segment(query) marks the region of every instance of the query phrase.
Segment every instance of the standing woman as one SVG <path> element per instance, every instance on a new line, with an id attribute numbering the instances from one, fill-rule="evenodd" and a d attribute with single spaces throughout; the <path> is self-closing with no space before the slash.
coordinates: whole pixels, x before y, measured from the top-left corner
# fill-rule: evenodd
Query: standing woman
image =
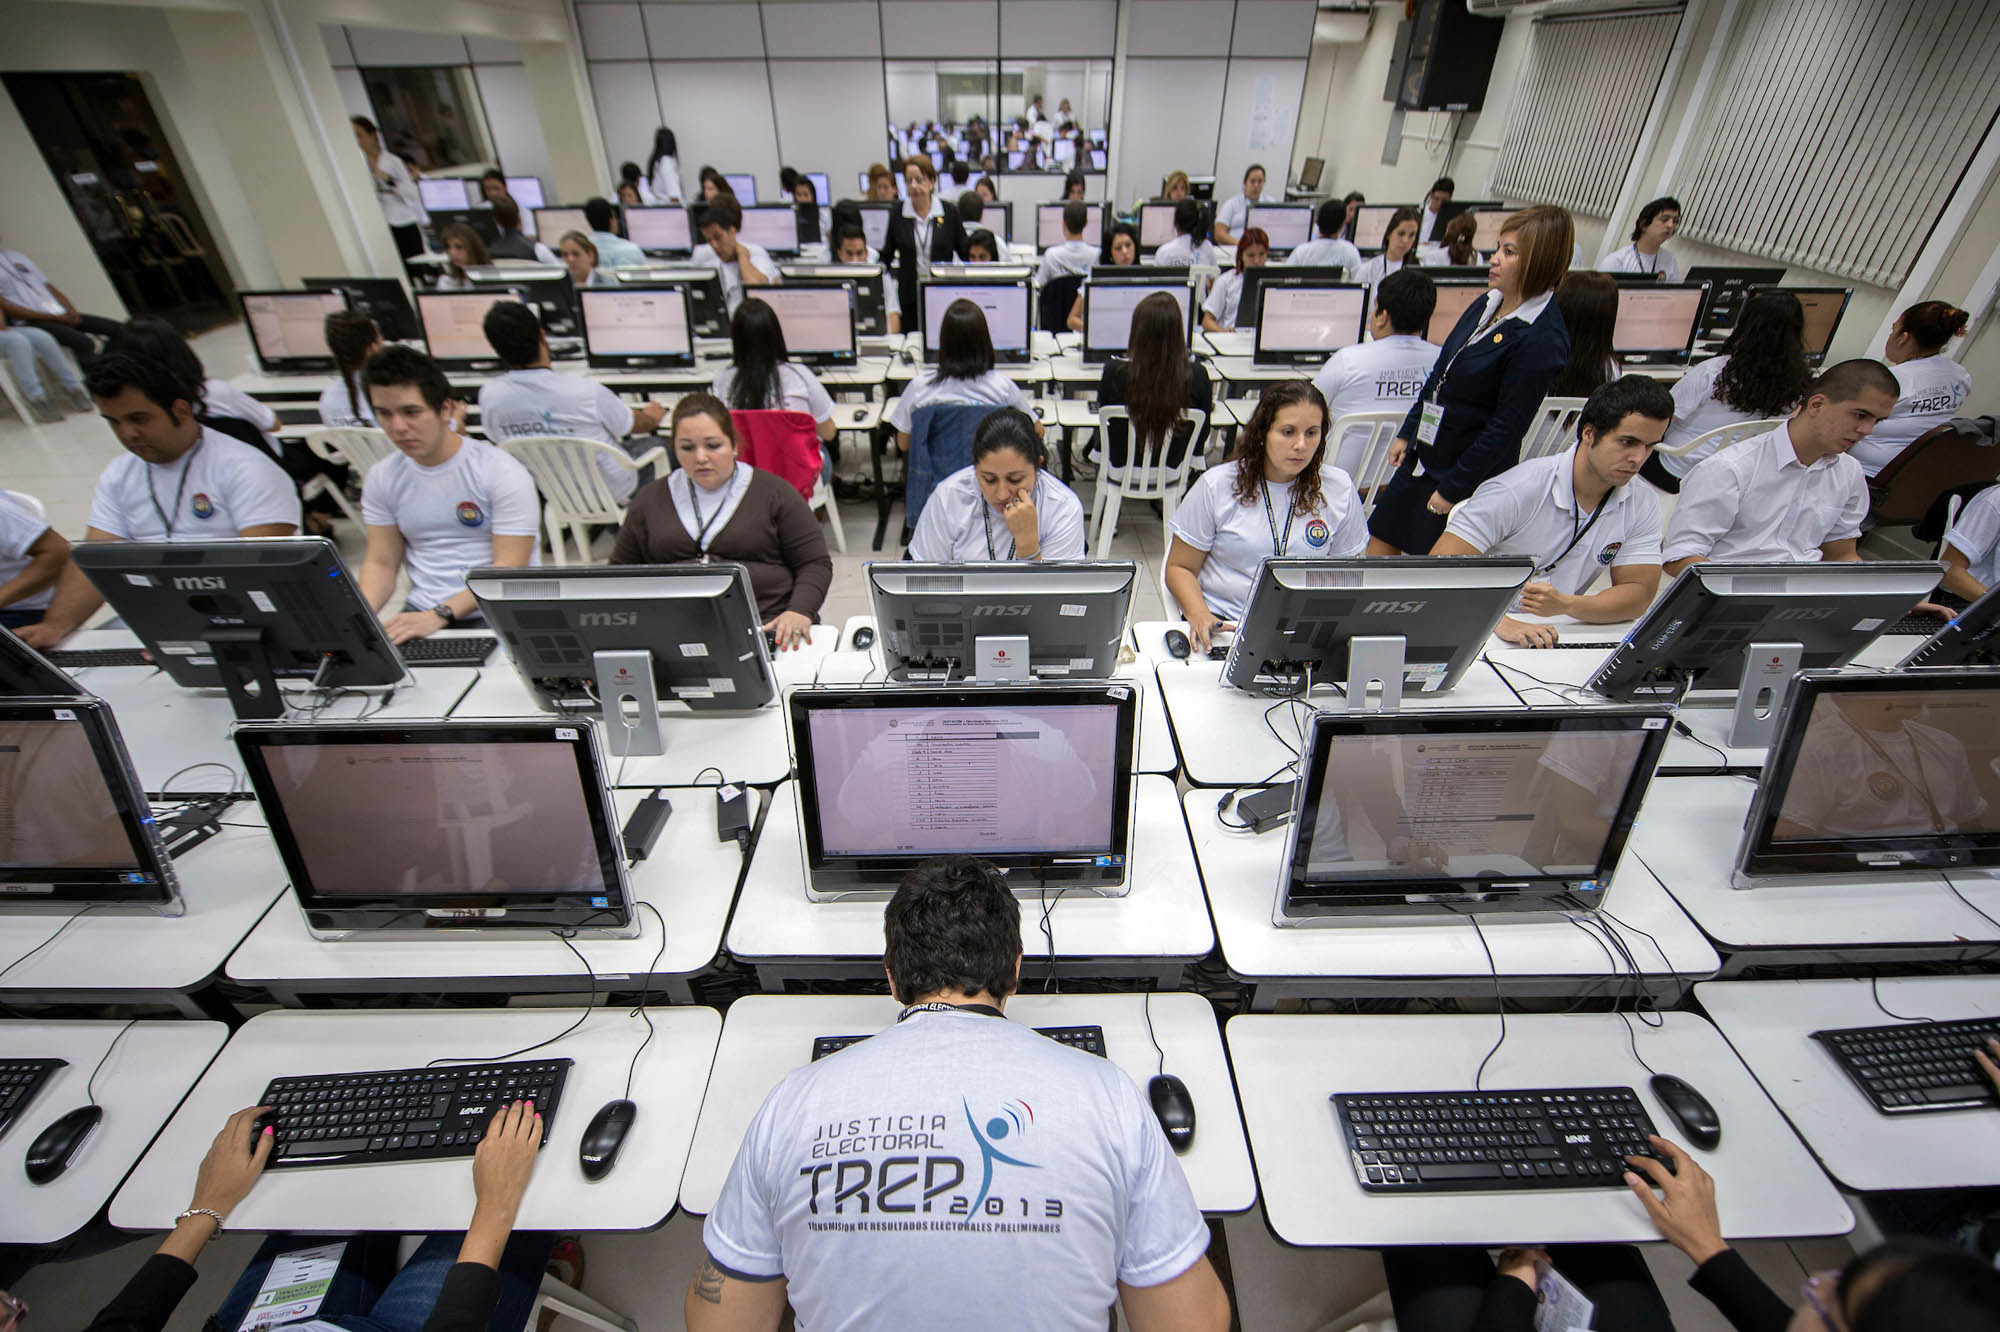
<path id="1" fill-rule="evenodd" d="M 440 275 L 437 285 L 438 290 L 470 290 L 475 283 L 466 271 L 470 267 L 490 267 L 492 261 L 486 246 L 476 230 L 468 224 L 457 222 L 446 225 L 440 232 L 447 260 L 444 273 Z"/>
<path id="2" fill-rule="evenodd" d="M 1955 418 L 1973 386 L 1969 372 L 1944 352 L 1949 341 L 1966 330 L 1969 313 L 1945 302 L 1932 300 L 1912 305 L 1897 318 L 1885 346 L 1885 358 L 1901 388 L 1895 410 L 1849 451 L 1869 476 L 1874 476 L 1920 435 Z"/>
<path id="3" fill-rule="evenodd" d="M 1671 389 L 1675 404 L 1673 420 L 1660 445 L 1642 466 L 1641 475 L 1667 493 L 1679 494 L 1682 477 L 1716 450 L 1712 444 L 1687 454 L 1666 453 L 1713 429 L 1743 421 L 1788 417 L 1801 402 L 1813 377 L 1803 349 L 1804 312 L 1797 296 L 1781 287 L 1753 291 L 1741 308 L 1718 354 L 1692 367 Z"/>
<path id="4" fill-rule="evenodd" d="M 1662 197 L 1651 201 L 1642 207 L 1630 243 L 1609 255 L 1600 266 L 1600 272 L 1658 275 L 1663 282 L 1681 281 L 1681 271 L 1675 259 L 1661 247 L 1677 233 L 1681 215 L 1679 202 L 1671 197 Z"/>
<path id="5" fill-rule="evenodd" d="M 647 174 L 652 194 L 661 202 L 681 202 L 682 191 L 675 135 L 669 127 L 661 126 L 656 129 L 652 150 L 647 166 Z"/>
<path id="6" fill-rule="evenodd" d="M 422 227 L 426 219 L 421 193 L 406 164 L 394 153 L 385 149 L 378 126 L 368 117 L 356 115 L 351 120 L 357 142 L 369 166 L 378 201 L 401 256 L 406 259 L 424 254 Z"/>
<path id="7" fill-rule="evenodd" d="M 1586 399 L 1599 388 L 1620 376 L 1613 348 L 1619 297 L 1617 281 L 1602 272 L 1578 271 L 1569 273 L 1557 289 L 1556 302 L 1571 340 L 1568 362 L 1547 388 L 1547 396 Z"/>
<path id="8" fill-rule="evenodd" d="M 1106 430 L 1104 448 L 1107 463 L 1114 468 L 1124 468 L 1129 439 L 1169 441 L 1161 456 L 1165 466 L 1173 467 L 1192 450 L 1198 451 L 1207 432 L 1207 416 L 1213 406 L 1213 388 L 1204 366 L 1189 355 L 1183 306 L 1169 293 L 1155 292 L 1141 300 L 1132 313 L 1126 356 L 1106 362 L 1097 391 L 1098 406 L 1121 405 L 1127 408 L 1131 428 L 1125 437 L 1115 437 Z M 1183 428 L 1179 413 L 1192 406 L 1203 412 L 1203 423 L 1191 433 Z"/>
<path id="9" fill-rule="evenodd" d="M 956 207 L 937 197 L 938 172 L 928 156 L 915 153 L 904 162 L 904 180 L 907 197 L 902 208 L 891 215 L 881 254 L 881 263 L 896 280 L 902 332 L 919 329 L 920 283 L 935 262 L 969 259 L 967 237 Z"/>
<path id="10" fill-rule="evenodd" d="M 327 315 L 324 324 L 325 341 L 336 362 L 337 381 L 328 385 L 320 394 L 318 408 L 323 425 L 330 427 L 378 428 L 368 397 L 360 385 L 360 373 L 368 358 L 383 347 L 383 340 L 376 324 L 367 314 L 344 309 Z"/>
<path id="11" fill-rule="evenodd" d="M 1235 266 L 1231 271 L 1221 274 L 1211 289 L 1202 309 L 1202 328 L 1211 332 L 1231 331 L 1236 327 L 1239 310 L 1244 270 L 1249 267 L 1263 267 L 1268 260 L 1269 238 L 1264 229 L 1251 227 L 1245 229 L 1237 240 Z"/>
<path id="12" fill-rule="evenodd" d="M 1570 337 L 1553 295 L 1566 273 L 1574 244 L 1573 220 L 1562 208 L 1538 204 L 1508 218 L 1488 267 L 1491 290 L 1468 307 L 1442 345 L 1436 363 L 1390 450 L 1396 470 L 1384 487 L 1369 521 L 1369 554 L 1429 553 L 1452 507 L 1518 460 L 1520 444 L 1553 380 L 1569 361 Z"/>
<path id="13" fill-rule="evenodd" d="M 769 303 L 747 296 L 739 305 L 731 321 L 732 364 L 715 371 L 711 391 L 733 410 L 779 410 L 803 413 L 813 418 L 821 442 L 831 441 L 836 433 L 833 403 L 827 391 L 809 370 L 790 362 L 781 326 Z"/>
<path id="14" fill-rule="evenodd" d="M 1403 207 L 1394 211 L 1385 230 L 1381 252 L 1363 261 L 1356 281 L 1371 288 L 1389 274 L 1399 271 L 1406 265 L 1417 266 L 1421 261 L 1416 251 L 1421 214 L 1415 207 Z"/>
<path id="15" fill-rule="evenodd" d="M 1000 408 L 987 415 L 975 430 L 971 465 L 940 481 L 924 505 L 907 551 L 912 560 L 926 562 L 1041 560 L 1082 560 L 1085 554 L 1084 515 L 1079 498 L 1046 469 L 1044 448 L 1032 418 L 1016 408 Z"/>

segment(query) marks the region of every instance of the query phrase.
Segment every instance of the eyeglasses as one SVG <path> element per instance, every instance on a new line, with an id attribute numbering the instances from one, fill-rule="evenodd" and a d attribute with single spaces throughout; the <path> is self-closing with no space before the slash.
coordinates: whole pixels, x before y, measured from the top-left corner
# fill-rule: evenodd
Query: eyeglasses
<path id="1" fill-rule="evenodd" d="M 1837 1268 L 1810 1274 L 1802 1285 L 1801 1292 L 1804 1300 L 1830 1332 L 1847 1332 L 1848 1325 L 1839 1305 L 1837 1288 L 1841 1273 Z"/>

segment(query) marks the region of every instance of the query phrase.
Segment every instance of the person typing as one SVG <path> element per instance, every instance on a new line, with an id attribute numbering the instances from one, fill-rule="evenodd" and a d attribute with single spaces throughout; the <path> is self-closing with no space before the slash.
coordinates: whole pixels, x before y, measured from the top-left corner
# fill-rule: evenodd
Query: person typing
<path id="1" fill-rule="evenodd" d="M 1000 407 L 980 421 L 972 446 L 972 464 L 941 481 L 924 504 L 908 548 L 910 559 L 926 562 L 1030 560 L 1081 560 L 1085 554 L 1085 532 L 1082 505 L 1076 495 L 1045 468 L 1045 455 L 1032 418 L 1017 409 Z"/>
<path id="2" fill-rule="evenodd" d="M 1037 285 L 1046 286 L 1056 278 L 1070 275 L 1087 276 L 1100 259 L 1099 247 L 1082 239 L 1089 219 L 1088 205 L 1080 201 L 1072 200 L 1064 204 L 1062 214 L 1063 242 L 1047 250 L 1042 256 L 1036 275 Z"/>
<path id="3" fill-rule="evenodd" d="M 778 283 L 779 279 L 777 266 L 763 246 L 738 238 L 742 222 L 741 206 L 732 194 L 718 194 L 701 210 L 699 228 L 704 242 L 692 251 L 691 263 L 716 269 L 720 273 L 727 312 L 733 316 L 744 296 L 744 288 Z"/>

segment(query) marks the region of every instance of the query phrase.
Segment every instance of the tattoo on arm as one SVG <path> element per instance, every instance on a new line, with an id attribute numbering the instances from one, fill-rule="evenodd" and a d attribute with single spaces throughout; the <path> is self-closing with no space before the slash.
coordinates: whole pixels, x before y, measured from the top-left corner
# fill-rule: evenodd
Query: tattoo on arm
<path id="1" fill-rule="evenodd" d="M 722 1301 L 724 1274 L 705 1254 L 694 1280 L 694 1290 L 696 1295 L 707 1304 L 719 1305 Z"/>

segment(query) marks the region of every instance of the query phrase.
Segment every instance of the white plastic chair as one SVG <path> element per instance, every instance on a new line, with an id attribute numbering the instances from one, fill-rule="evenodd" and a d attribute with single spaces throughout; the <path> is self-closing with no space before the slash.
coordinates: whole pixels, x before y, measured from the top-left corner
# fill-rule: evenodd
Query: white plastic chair
<path id="1" fill-rule="evenodd" d="M 1575 441 L 1577 424 L 1586 402 L 1584 397 L 1545 397 L 1532 424 L 1522 440 L 1518 461 L 1522 462 L 1563 452 Z"/>
<path id="2" fill-rule="evenodd" d="M 666 449 L 658 444 L 636 459 L 622 449 L 601 442 L 574 437 L 548 436 L 523 436 L 500 441 L 500 447 L 527 467 L 544 499 L 544 522 L 555 564 L 569 564 L 563 533 L 566 528 L 575 541 L 580 563 L 591 563 L 587 527 L 592 524 L 616 525 L 622 522 L 626 505 L 613 494 L 597 464 L 600 457 L 613 459 L 622 467 L 635 472 L 666 457 Z"/>
<path id="3" fill-rule="evenodd" d="M 1654 452 L 1659 455 L 1688 456 L 1708 448 L 1708 457 L 1739 442 L 1768 433 L 1784 423 L 1783 417 L 1731 423 L 1702 433 L 1675 447 L 1657 447 Z"/>
<path id="4" fill-rule="evenodd" d="M 358 482 L 373 465 L 397 450 L 384 431 L 378 429 L 353 427 L 319 427 L 301 431 L 301 437 L 310 451 L 324 461 L 351 466 Z M 302 499 L 310 500 L 322 494 L 330 496 L 345 516 L 358 527 L 365 525 L 362 516 L 345 492 L 345 488 L 325 477 L 315 476 L 301 488 Z"/>
<path id="5" fill-rule="evenodd" d="M 1343 442 L 1349 430 L 1366 429 L 1368 433 L 1362 443 L 1358 461 L 1349 474 L 1361 493 L 1365 517 L 1371 515 L 1377 497 L 1393 469 L 1388 462 L 1389 451 L 1406 416 L 1403 412 L 1348 413 L 1334 421 L 1328 436 L 1333 441 L 1336 457 L 1348 454 Z"/>
<path id="6" fill-rule="evenodd" d="M 525 1325 L 531 1328 L 538 1326 L 538 1315 L 546 1310 L 598 1332 L 638 1332 L 638 1324 L 635 1320 L 586 1295 L 554 1276 L 545 1274 Z"/>
<path id="7" fill-rule="evenodd" d="M 1208 416 L 1195 406 L 1183 409 L 1176 419 L 1187 424 L 1190 431 L 1188 446 L 1177 464 L 1170 467 L 1164 463 L 1168 440 L 1140 441 L 1131 426 L 1128 409 L 1115 405 L 1097 408 L 1100 431 L 1114 421 L 1126 422 L 1127 462 L 1121 469 L 1110 465 L 1107 434 L 1103 447 L 1103 462 L 1095 489 L 1091 522 L 1095 534 L 1091 544 L 1093 559 L 1107 559 L 1123 500 L 1160 500 L 1164 529 L 1170 530 L 1175 510 L 1192 468 L 1195 438 Z"/>

